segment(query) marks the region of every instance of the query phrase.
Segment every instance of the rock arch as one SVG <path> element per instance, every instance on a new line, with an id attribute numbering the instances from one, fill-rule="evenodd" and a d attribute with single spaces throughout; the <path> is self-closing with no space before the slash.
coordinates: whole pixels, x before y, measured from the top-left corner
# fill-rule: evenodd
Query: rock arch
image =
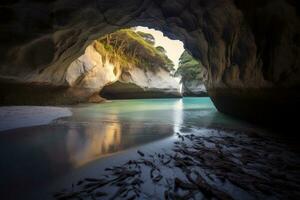
<path id="1" fill-rule="evenodd" d="M 1 23 L 0 38 L 1 43 L 0 52 L 0 66 L 1 78 L 13 77 L 22 81 L 34 74 L 38 74 L 38 81 L 60 85 L 64 85 L 64 73 L 71 62 L 83 54 L 85 48 L 95 39 L 106 34 L 123 28 L 141 25 L 161 30 L 169 37 L 182 40 L 189 51 L 208 69 L 209 77 L 207 88 L 210 95 L 220 111 L 242 117 L 265 121 L 267 116 L 273 116 L 273 109 L 287 104 L 298 107 L 299 100 L 300 66 L 300 36 L 299 3 L 295 0 L 256 0 L 252 1 L 216 0 L 98 0 L 91 1 L 77 0 L 50 0 L 42 3 L 34 0 L 21 0 L 1 2 L 0 10 L 4 19 Z"/>

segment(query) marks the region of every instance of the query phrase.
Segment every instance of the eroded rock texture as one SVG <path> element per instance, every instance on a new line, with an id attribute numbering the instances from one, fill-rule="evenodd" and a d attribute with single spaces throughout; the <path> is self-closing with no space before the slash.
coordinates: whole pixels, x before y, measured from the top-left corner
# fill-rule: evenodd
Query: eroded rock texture
<path id="1" fill-rule="evenodd" d="M 186 81 L 182 86 L 182 90 L 183 96 L 190 96 L 201 97 L 208 96 L 207 93 L 204 83 L 198 80 L 192 80 L 190 81 Z"/>
<path id="2" fill-rule="evenodd" d="M 236 1 L 228 0 L 109 0 L 84 1 L 80 0 L 63 0 L 40 2 L 32 0 L 23 1 L 6 1 L 0 6 L 2 18 L 0 38 L 1 44 L 0 50 L 1 76 L 21 80 L 30 80 L 33 74 L 40 76 L 39 82 L 61 85 L 66 85 L 65 72 L 70 64 L 84 53 L 85 48 L 95 39 L 121 28 L 139 25 L 160 29 L 168 36 L 181 40 L 185 43 L 185 47 L 208 69 L 208 79 L 207 88 L 209 93 L 219 110 L 241 117 L 254 118 L 265 120 L 266 117 L 257 113 L 273 116 L 274 107 L 279 108 L 286 104 L 299 108 L 299 50 L 300 40 L 299 3 L 295 0 L 261 0 L 250 1 L 242 0 Z M 283 108 L 282 113 L 287 111 Z"/>

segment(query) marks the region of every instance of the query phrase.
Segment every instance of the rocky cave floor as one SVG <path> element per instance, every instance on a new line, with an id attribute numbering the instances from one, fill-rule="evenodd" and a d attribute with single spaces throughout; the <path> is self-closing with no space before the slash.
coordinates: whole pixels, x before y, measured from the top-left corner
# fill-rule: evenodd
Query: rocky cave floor
<path id="1" fill-rule="evenodd" d="M 137 150 L 138 159 L 130 160 L 122 165 L 106 168 L 104 172 L 99 172 L 99 177 L 87 178 L 80 180 L 68 188 L 54 194 L 55 199 L 300 199 L 300 161 L 299 154 L 292 150 L 287 146 L 269 138 L 268 139 L 251 131 L 238 131 L 231 129 L 196 129 L 186 127 L 181 129 L 182 133 L 178 133 L 172 149 L 162 149 L 160 153 L 149 154 Z"/>

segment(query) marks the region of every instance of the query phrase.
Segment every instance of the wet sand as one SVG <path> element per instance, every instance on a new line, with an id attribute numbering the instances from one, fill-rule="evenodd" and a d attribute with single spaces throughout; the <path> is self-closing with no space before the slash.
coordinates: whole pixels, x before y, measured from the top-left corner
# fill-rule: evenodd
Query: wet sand
<path id="1" fill-rule="evenodd" d="M 0 131 L 2 131 L 19 128 L 24 127 L 28 127 L 47 124 L 51 123 L 54 120 L 63 117 L 71 116 L 73 114 L 72 113 L 69 108 L 63 107 L 38 106 L 2 106 L 4 107 L 0 107 Z"/>
<path id="2" fill-rule="evenodd" d="M 146 149 L 135 149 L 136 157 L 119 164 L 100 169 L 98 176 L 86 176 L 73 182 L 69 187 L 54 194 L 55 199 L 203 199 L 300 199 L 300 161 L 299 154 L 292 151 L 289 147 L 251 131 L 243 131 L 225 128 L 221 129 L 188 127 L 183 133 L 177 133 L 173 140 L 169 139 L 168 144 L 163 148 L 150 151 Z"/>

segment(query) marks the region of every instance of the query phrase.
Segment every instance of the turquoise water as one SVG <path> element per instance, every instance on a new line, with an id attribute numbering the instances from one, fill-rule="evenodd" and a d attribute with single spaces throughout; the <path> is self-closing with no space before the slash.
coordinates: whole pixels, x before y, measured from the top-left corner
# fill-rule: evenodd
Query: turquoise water
<path id="1" fill-rule="evenodd" d="M 52 123 L 47 125 L 36 126 L 4 131 L 0 135 L 0 155 L 19 173 L 19 166 L 15 162 L 32 160 L 28 167 L 34 167 L 44 173 L 44 165 L 56 167 L 54 171 L 48 174 L 50 178 L 54 176 L 62 174 L 75 168 L 83 166 L 89 162 L 130 148 L 170 137 L 175 133 L 180 132 L 185 128 L 194 127 L 213 126 L 217 125 L 226 126 L 238 125 L 242 123 L 218 112 L 209 98 L 185 98 L 181 99 L 150 99 L 128 100 L 117 100 L 102 104 L 84 104 L 71 107 L 73 115 L 70 117 L 61 118 L 56 120 Z"/>
<path id="2" fill-rule="evenodd" d="M 91 104 L 79 106 L 73 109 L 73 116 L 67 119 L 68 122 L 83 122 L 96 123 L 100 121 L 111 122 L 137 122 L 154 123 L 163 124 L 182 125 L 182 123 L 186 124 L 195 125 L 226 124 L 235 123 L 235 120 L 218 112 L 210 99 L 211 98 L 185 98 L 181 99 L 150 99 L 128 100 L 118 100 L 103 104 Z"/>
<path id="3" fill-rule="evenodd" d="M 172 136 L 176 133 L 190 127 L 199 127 L 217 125 L 232 125 L 241 123 L 218 112 L 209 98 L 184 98 L 182 99 L 154 99 L 132 100 L 117 100 L 102 104 L 85 104 L 71 107 L 73 115 L 69 117 L 58 119 L 51 124 L 4 131 L 0 134 L 0 156 L 5 162 L 0 164 L 1 188 L 5 191 L 14 193 L 16 188 L 21 187 L 25 191 L 41 185 L 46 185 L 50 182 L 64 176 L 72 171 L 82 167 L 93 161 L 100 159 L 130 148 L 161 140 Z"/>

